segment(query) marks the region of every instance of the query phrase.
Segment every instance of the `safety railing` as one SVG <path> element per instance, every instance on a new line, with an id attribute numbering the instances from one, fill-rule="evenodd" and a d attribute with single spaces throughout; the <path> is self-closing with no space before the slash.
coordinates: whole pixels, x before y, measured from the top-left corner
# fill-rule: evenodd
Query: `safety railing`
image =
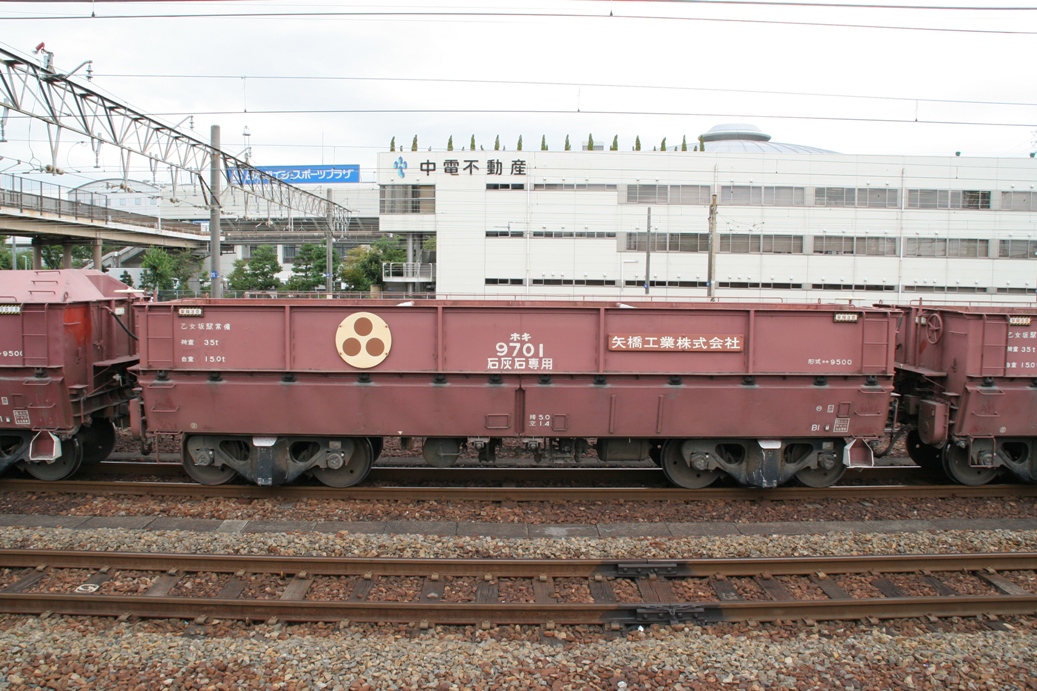
<path id="1" fill-rule="evenodd" d="M 385 262 L 382 266 L 383 281 L 392 282 L 413 282 L 417 281 L 428 282 L 435 280 L 435 264 L 412 262 Z"/>
<path id="2" fill-rule="evenodd" d="M 9 174 L 0 174 L 0 208 L 16 209 L 21 212 L 32 212 L 51 215 L 70 220 L 124 225 L 194 234 L 205 237 L 206 233 L 196 224 L 163 220 L 159 217 L 117 210 L 108 206 L 108 196 L 100 193 L 88 192 Z"/>

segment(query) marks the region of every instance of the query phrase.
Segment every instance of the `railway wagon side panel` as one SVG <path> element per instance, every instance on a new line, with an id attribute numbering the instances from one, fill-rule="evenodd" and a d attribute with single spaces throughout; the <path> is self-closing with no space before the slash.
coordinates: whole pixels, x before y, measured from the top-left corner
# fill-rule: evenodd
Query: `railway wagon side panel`
<path id="1" fill-rule="evenodd" d="M 377 302 L 245 303 L 165 303 L 144 305 L 140 323 L 146 336 L 141 345 L 142 368 L 214 371 L 305 371 L 335 373 L 388 372 L 579 374 L 799 374 L 812 375 L 891 374 L 893 365 L 892 321 L 886 312 L 872 313 L 821 306 L 735 306 L 634 309 L 574 305 L 525 307 L 424 304 L 397 306 Z M 860 319 L 837 322 L 836 312 Z"/>
<path id="2" fill-rule="evenodd" d="M 460 436 L 479 433 L 510 436 L 519 433 L 516 423 L 516 390 L 514 385 L 489 386 L 482 380 L 458 378 L 443 386 L 431 386 L 428 378 L 416 381 L 409 377 L 391 376 L 369 384 L 318 375 L 299 374 L 293 382 L 285 382 L 280 375 L 264 373 L 229 376 L 218 381 L 194 374 L 179 375 L 165 382 L 143 375 L 147 420 L 151 431 L 162 432 L 336 436 Z"/>

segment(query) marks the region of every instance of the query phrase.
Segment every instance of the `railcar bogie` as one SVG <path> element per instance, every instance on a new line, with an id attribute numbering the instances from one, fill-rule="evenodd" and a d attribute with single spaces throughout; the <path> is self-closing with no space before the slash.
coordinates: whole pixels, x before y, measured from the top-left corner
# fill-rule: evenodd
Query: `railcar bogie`
<path id="1" fill-rule="evenodd" d="M 774 487 L 788 482 L 794 478 L 806 485 L 816 487 L 830 486 L 839 480 L 853 459 L 842 439 L 829 438 L 809 439 L 764 439 L 720 438 L 716 439 L 671 439 L 664 445 L 662 456 L 664 470 L 669 480 L 679 486 L 695 489 L 708 486 L 725 474 L 731 477 L 740 484 L 761 487 Z"/>
<path id="2" fill-rule="evenodd" d="M 183 464 L 189 475 L 200 483 L 213 485 L 226 483 L 238 475 L 261 486 L 276 486 L 290 482 L 309 472 L 324 484 L 336 487 L 347 487 L 364 481 L 375 459 L 375 446 L 381 447 L 381 438 L 353 437 L 334 438 L 290 436 L 279 437 L 262 436 L 196 434 L 186 436 L 183 441 Z"/>

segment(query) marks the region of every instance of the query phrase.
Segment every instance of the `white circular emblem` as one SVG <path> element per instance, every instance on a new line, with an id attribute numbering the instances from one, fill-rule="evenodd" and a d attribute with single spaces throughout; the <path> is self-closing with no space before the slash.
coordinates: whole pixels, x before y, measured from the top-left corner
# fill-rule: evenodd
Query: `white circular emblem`
<path id="1" fill-rule="evenodd" d="M 377 315 L 366 312 L 357 312 L 342 320 L 337 330 L 335 341 L 337 350 L 341 358 L 348 364 L 354 367 L 364 369 L 376 366 L 386 358 L 390 350 L 392 341 L 390 329 L 385 321 Z"/>

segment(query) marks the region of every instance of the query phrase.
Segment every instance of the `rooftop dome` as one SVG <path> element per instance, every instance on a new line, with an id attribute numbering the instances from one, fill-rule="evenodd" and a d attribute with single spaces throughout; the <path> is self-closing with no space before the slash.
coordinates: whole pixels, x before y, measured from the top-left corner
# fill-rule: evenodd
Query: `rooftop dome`
<path id="1" fill-rule="evenodd" d="M 743 153 L 836 153 L 831 151 L 809 146 L 771 142 L 771 136 L 763 132 L 754 125 L 738 123 L 716 125 L 701 136 L 706 152 Z"/>

